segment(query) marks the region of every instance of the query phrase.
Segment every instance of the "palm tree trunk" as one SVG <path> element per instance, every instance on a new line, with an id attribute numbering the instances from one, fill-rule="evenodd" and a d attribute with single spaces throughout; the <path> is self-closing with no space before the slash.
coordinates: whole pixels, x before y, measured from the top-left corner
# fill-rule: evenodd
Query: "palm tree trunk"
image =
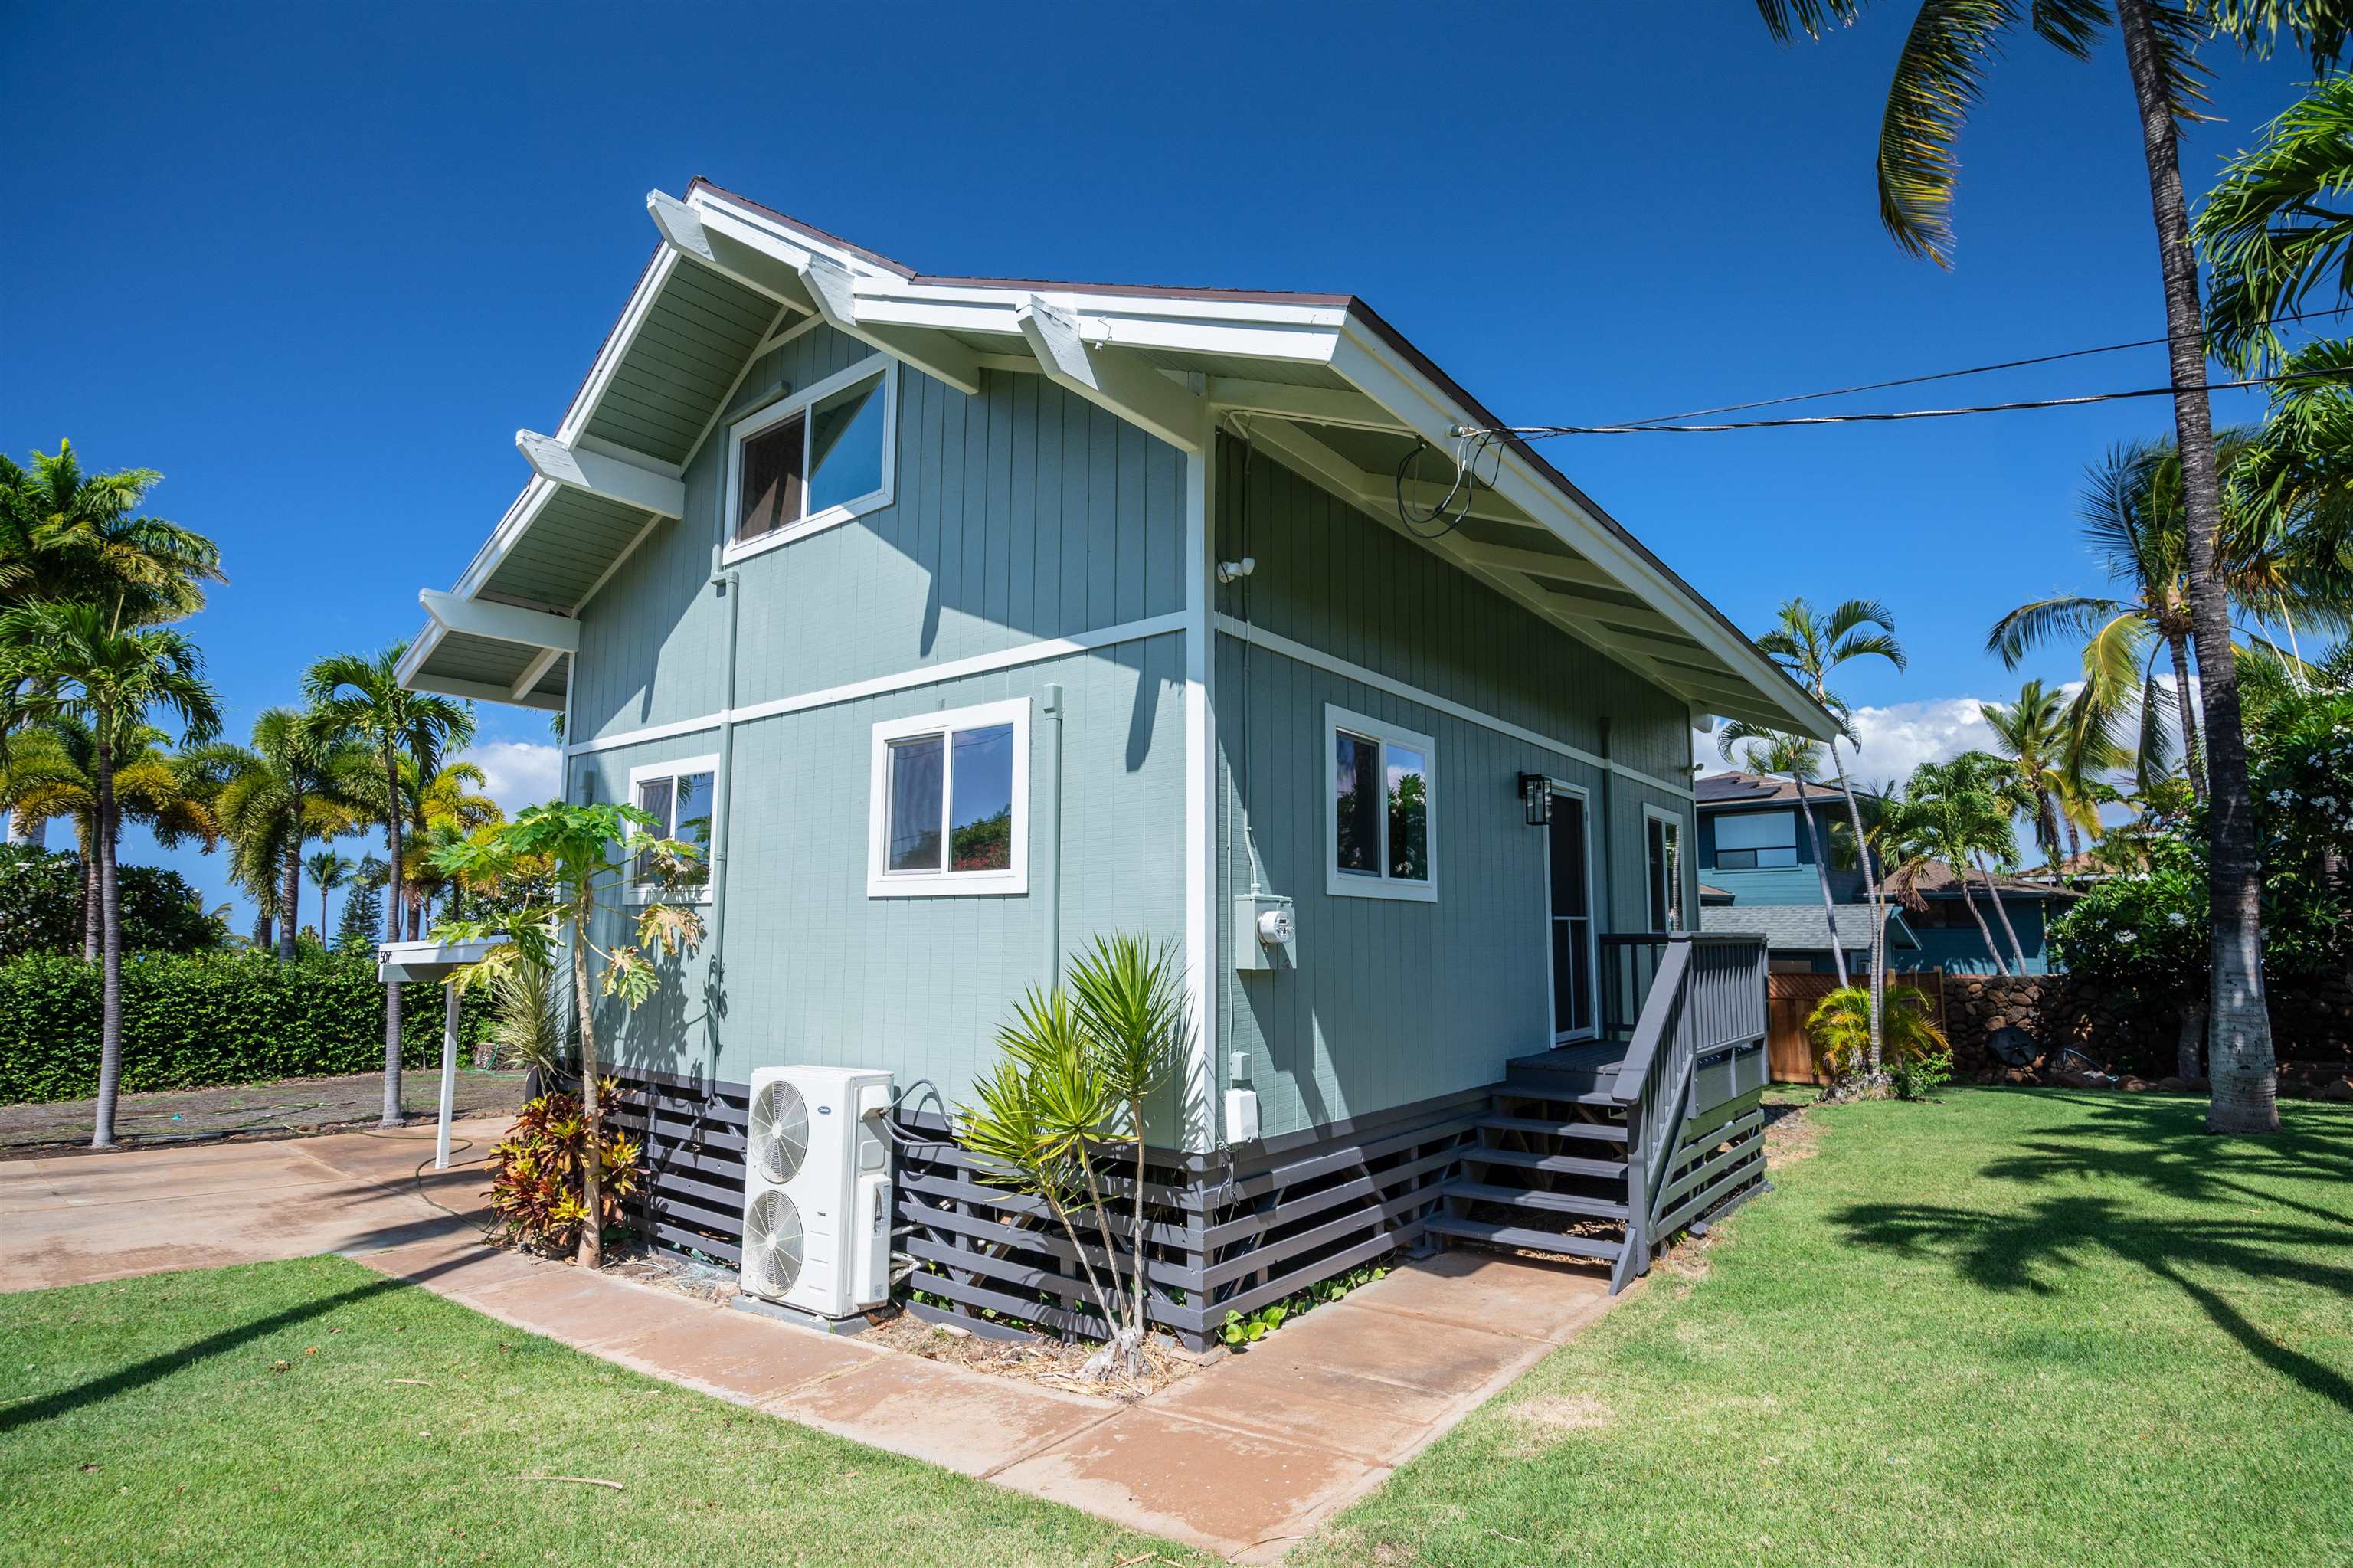
<path id="1" fill-rule="evenodd" d="M 2263 985 L 2259 846 L 2249 783 L 2227 588 L 2217 571 L 2215 556 L 2221 509 L 2205 374 L 2206 357 L 2195 254 L 2189 241 L 2174 122 L 2162 84 L 2151 0 L 2118 0 L 2117 12 L 2139 108 L 2164 278 L 2178 446 L 2183 470 L 2189 591 L 2205 725 L 2206 787 L 2210 802 L 2210 892 L 2213 948 L 2210 988 L 2210 1132 L 2270 1132 L 2278 1129 L 2276 1062 Z"/>
<path id="2" fill-rule="evenodd" d="M 2051 878 L 2055 882 L 2060 876 L 2064 855 L 2073 853 L 2072 847 L 2063 852 L 2061 828 L 2063 813 L 2060 811 L 2051 791 L 2038 791 L 2038 830 L 2042 838 Z M 2073 832 L 2071 824 L 2067 836 L 2072 841 Z"/>
<path id="3" fill-rule="evenodd" d="M 81 831 L 81 883 L 84 937 L 83 956 L 85 962 L 99 962 L 101 955 L 101 926 L 99 886 L 99 866 L 94 831 L 85 826 Z"/>
<path id="4" fill-rule="evenodd" d="M 2187 644 L 2179 636 L 2168 637 L 2167 641 L 2174 670 L 2175 698 L 2183 741 L 2184 768 L 2193 799 L 2203 800 L 2206 791 L 2205 768 L 2193 698 L 2190 667 Z"/>
<path id="5" fill-rule="evenodd" d="M 2002 902 L 1999 887 L 1989 868 L 1980 857 L 1977 862 L 1978 869 L 1986 885 L 1989 896 L 2009 941 L 2018 975 L 2024 976 L 2028 971 L 2028 963 L 2011 921 Z"/>
<path id="6" fill-rule="evenodd" d="M 280 962 L 291 963 L 297 956 L 295 937 L 299 917 L 300 890 L 301 876 L 301 837 L 299 831 L 286 853 L 282 901 L 285 915 L 277 947 L 277 955 Z"/>
<path id="7" fill-rule="evenodd" d="M 1847 807 L 1862 871 L 1866 903 L 1871 911 L 1873 939 L 1869 956 L 1870 1018 L 1870 1040 L 1867 1061 L 1870 1084 L 1876 1085 L 1881 1073 L 1883 1041 L 1883 1019 L 1886 966 L 1885 902 L 1862 822 L 1856 797 L 1834 737 L 1826 746 Z"/>
<path id="8" fill-rule="evenodd" d="M 114 793 L 113 754 L 105 717 L 100 716 L 94 758 L 98 797 L 98 821 L 94 850 L 97 861 L 97 901 L 100 910 L 102 971 L 101 1053 L 91 1149 L 107 1149 L 115 1146 L 114 1124 L 121 1066 L 121 921 L 114 846 L 117 805 Z"/>
<path id="9" fill-rule="evenodd" d="M 1954 867 L 1960 899 L 1979 930 L 1989 957 L 1999 975 L 2008 979 L 2010 973 L 1983 916 L 1977 909 L 1969 893 L 1967 865 L 1956 863 Z"/>
<path id="10" fill-rule="evenodd" d="M 403 1032 L 401 983 L 386 981 L 385 999 L 384 1095 L 380 1125 L 386 1128 L 405 1126 L 401 1092 Z M 387 876 L 389 916 L 388 930 L 396 939 L 402 898 L 399 778 L 389 738 L 383 747 L 390 805 L 385 818 L 389 859 Z"/>
<path id="11" fill-rule="evenodd" d="M 1850 980 L 1829 872 L 1816 822 L 1812 817 L 1804 780 L 1792 777 L 1799 799 L 1799 809 L 1805 824 L 1810 849 L 1815 862 L 1836 975 L 1841 989 L 1848 988 Z"/>
<path id="12" fill-rule="evenodd" d="M 571 921 L 575 999 L 579 1016 L 582 1103 L 587 1144 L 583 1158 L 583 1202 L 586 1214 L 576 1249 L 575 1264 L 593 1270 L 601 1266 L 601 1107 L 597 1082 L 598 1069 L 593 1030 L 593 1006 L 587 973 L 587 943 L 585 915 L 576 908 Z"/>

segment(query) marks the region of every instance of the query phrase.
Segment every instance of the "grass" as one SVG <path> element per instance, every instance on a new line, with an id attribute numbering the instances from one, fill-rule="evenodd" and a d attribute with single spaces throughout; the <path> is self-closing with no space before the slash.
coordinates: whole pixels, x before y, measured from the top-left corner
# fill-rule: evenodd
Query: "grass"
<path id="1" fill-rule="evenodd" d="M 337 1258 L 321 1257 L 0 1297 L 0 1563 L 1105 1563 L 1155 1554 L 1189 1565 L 1197 1555 L 1077 1512 L 846 1442 L 615 1367 Z M 516 1475 L 587 1476 L 618 1480 L 625 1489 L 507 1480 Z"/>
<path id="2" fill-rule="evenodd" d="M 1742 1211 L 1709 1248 L 1697 1278 L 1668 1271 L 1330 1526 L 1292 1561 L 1307 1568 L 1567 1564 L 1981 1564 L 2291 1565 L 2353 1563 L 2353 1111 L 2293 1103 L 2275 1139 L 2212 1139 L 2200 1130 L 2203 1102 L 2177 1097 L 1968 1088 L 1931 1104 L 1883 1103 L 1811 1110 L 1773 1171 L 1778 1192 Z"/>

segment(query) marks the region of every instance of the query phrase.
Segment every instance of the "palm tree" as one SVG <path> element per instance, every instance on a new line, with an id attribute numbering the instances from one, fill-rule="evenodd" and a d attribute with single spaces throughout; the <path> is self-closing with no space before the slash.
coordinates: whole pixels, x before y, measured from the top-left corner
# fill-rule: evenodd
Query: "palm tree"
<path id="1" fill-rule="evenodd" d="M 1816 868 L 1838 982 L 1841 989 L 1850 983 L 1828 863 L 1806 791 L 1808 784 L 1820 777 L 1821 753 L 1811 738 L 1767 729 L 1733 720 L 1718 735 L 1719 754 L 1731 762 L 1737 747 L 1742 769 L 1756 775 L 1790 778 L 1798 796 L 1798 807 Z"/>
<path id="2" fill-rule="evenodd" d="M 1963 906 L 1978 927 L 1999 974 L 2011 973 L 1968 889 L 1971 866 L 1979 867 L 1999 918 L 2009 927 L 1991 873 L 1982 871 L 1985 855 L 2007 856 L 2011 845 L 2009 816 L 1992 789 L 1999 761 L 1983 753 L 1965 753 L 1945 763 L 1925 763 L 1915 768 L 1904 790 L 1905 813 L 1895 835 L 1906 844 L 1903 859 L 1893 874 L 1904 902 L 1915 910 L 1926 907 L 1919 885 L 1934 879 L 1939 865 L 1949 871 Z M 2022 971 L 2025 963 L 2014 932 L 2010 932 L 2012 953 Z"/>
<path id="3" fill-rule="evenodd" d="M 2165 298 L 2176 438 L 2182 460 L 2187 541 L 2185 566 L 2204 718 L 2213 921 L 2214 1086 L 2208 1127 L 2223 1131 L 2276 1131 L 2276 1065 L 2263 989 L 2258 845 L 2246 765 L 2227 590 L 2217 556 L 2223 511 L 2208 393 L 2199 278 L 2179 172 L 2179 123 L 2203 101 L 2196 48 L 2203 34 L 2223 36 L 2252 55 L 2266 52 L 2283 31 L 2311 52 L 2316 69 L 2341 52 L 2352 17 L 2320 0 L 1922 0 L 1897 62 L 1879 138 L 1877 175 L 1882 221 L 1904 250 L 1947 263 L 1957 135 L 2005 36 L 2023 21 L 2048 43 L 2082 60 L 2111 21 L 2117 26 L 2137 103 Z M 1859 18 L 1864 0 L 1757 0 L 1767 26 L 1782 41 Z"/>
<path id="4" fill-rule="evenodd" d="M 383 783 L 380 800 L 390 867 L 388 929 L 398 932 L 402 907 L 403 761 L 427 779 L 439 770 L 439 758 L 448 750 L 462 748 L 472 737 L 474 722 L 470 705 L 440 695 L 409 691 L 400 684 L 397 668 L 406 644 L 398 642 L 375 656 L 339 654 L 314 662 L 305 673 L 303 687 L 316 734 L 325 745 L 340 741 L 365 744 L 379 760 Z M 401 1045 L 401 995 L 398 984 L 385 986 L 385 1087 L 382 1126 L 397 1127 L 405 1122 L 400 1098 Z"/>
<path id="5" fill-rule="evenodd" d="M 96 848 L 98 832 L 97 736 L 91 725 L 69 713 L 50 713 L 9 736 L 8 755 L 0 763 L 0 804 L 19 826 L 61 816 L 73 822 L 80 862 L 85 961 L 100 961 L 102 940 Z M 218 843 L 219 826 L 186 760 L 164 750 L 164 733 L 144 726 L 121 731 L 114 752 L 113 780 L 117 823 L 127 821 L 147 825 L 161 847 L 169 850 L 192 838 L 208 853 Z"/>
<path id="6" fill-rule="evenodd" d="M 43 603 L 17 606 L 0 613 L 0 693 L 15 693 L 11 705 L 37 718 L 58 715 L 81 721 L 93 734 L 97 814 L 94 836 L 101 910 L 102 1007 L 101 1061 L 92 1148 L 112 1146 L 115 1099 L 121 1078 L 122 923 L 115 847 L 120 823 L 114 766 L 126 740 L 135 744 L 157 707 L 175 713 L 186 741 L 206 740 L 218 726 L 217 697 L 203 678 L 201 654 L 186 637 L 165 627 L 121 630 L 111 613 L 91 605 Z"/>
<path id="7" fill-rule="evenodd" d="M 2082 833 L 2099 834 L 2096 770 L 2106 761 L 2095 745 L 2102 738 L 2072 721 L 2066 697 L 2037 678 L 2024 683 L 2015 704 L 1980 704 L 1980 714 L 1994 736 L 1994 753 L 2005 762 L 2004 777 L 1997 782 L 1997 794 L 2015 813 L 2028 817 L 2054 881 L 2064 860 L 2080 851 Z"/>
<path id="8" fill-rule="evenodd" d="M 204 607 L 203 583 L 223 581 L 217 547 L 209 538 L 169 522 L 136 514 L 147 493 L 163 477 L 152 470 L 125 470 L 105 475 L 84 472 L 69 440 L 53 456 L 34 451 L 30 471 L 0 455 L 0 607 L 45 600 L 100 604 L 120 625 L 154 624 L 184 619 Z"/>
<path id="9" fill-rule="evenodd" d="M 318 930 L 322 945 L 329 940 L 328 899 L 332 892 L 348 883 L 357 869 L 356 863 L 331 849 L 322 848 L 307 856 L 302 863 L 304 870 L 321 897 L 321 920 Z"/>
<path id="10" fill-rule="evenodd" d="M 404 767 L 404 797 L 408 815 L 402 882 L 410 891 L 407 934 L 411 940 L 420 937 L 425 906 L 447 894 L 455 901 L 462 897 L 462 889 L 432 858 L 442 849 L 482 827 L 504 823 L 504 813 L 492 798 L 480 792 L 487 784 L 487 775 L 475 764 L 461 761 L 445 766 L 420 788 L 414 766 Z"/>
<path id="11" fill-rule="evenodd" d="M 250 747 L 219 744 L 206 747 L 192 759 L 215 789 L 215 810 L 233 847 L 232 876 L 257 895 L 257 906 L 279 919 L 277 951 L 281 962 L 294 959 L 304 851 L 310 841 L 340 836 L 360 826 L 372 802 L 372 760 L 364 747 L 321 735 L 306 715 L 290 707 L 276 706 L 264 710 L 252 726 Z M 264 888 L 274 890 L 274 897 L 259 897 Z"/>
<path id="12" fill-rule="evenodd" d="M 1859 659 L 1882 658 L 1902 672 L 1907 659 L 1894 634 L 1893 614 L 1880 602 L 1853 598 L 1838 605 L 1827 614 L 1819 614 L 1800 597 L 1781 605 L 1775 626 L 1757 640 L 1757 645 L 1820 705 L 1839 719 L 1850 743 L 1859 745 L 1850 725 L 1851 709 L 1830 687 L 1831 677 L 1839 667 Z M 1827 751 L 1848 810 L 1850 828 L 1863 861 L 1864 890 L 1871 920 L 1870 985 L 1875 1017 L 1885 994 L 1887 908 L 1879 876 L 1870 863 L 1870 840 L 1860 804 L 1833 736 Z M 1873 1084 L 1880 1075 L 1879 1036 L 1875 1032 L 1868 1066 Z"/>

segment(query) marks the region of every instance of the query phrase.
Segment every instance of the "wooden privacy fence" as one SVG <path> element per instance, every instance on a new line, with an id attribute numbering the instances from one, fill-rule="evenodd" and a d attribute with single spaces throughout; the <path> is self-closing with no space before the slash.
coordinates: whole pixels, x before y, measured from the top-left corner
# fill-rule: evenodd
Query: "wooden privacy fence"
<path id="1" fill-rule="evenodd" d="M 1837 976 L 1829 974 L 1772 972 L 1767 976 L 1767 1057 L 1769 1076 L 1776 1082 L 1820 1084 L 1829 1081 L 1816 1061 L 1813 1046 L 1805 1031 L 1805 1022 L 1820 1001 L 1837 988 Z M 1945 1025 L 1943 970 L 1926 969 L 1889 975 L 1889 990 L 1910 989 L 1922 994 L 1940 1029 Z"/>

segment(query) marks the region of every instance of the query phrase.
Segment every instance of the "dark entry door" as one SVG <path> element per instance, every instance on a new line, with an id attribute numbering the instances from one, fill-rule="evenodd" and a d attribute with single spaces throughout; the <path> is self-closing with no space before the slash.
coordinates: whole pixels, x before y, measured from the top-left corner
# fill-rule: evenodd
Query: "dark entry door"
<path id="1" fill-rule="evenodd" d="M 1586 800 L 1580 795 L 1556 791 L 1552 798 L 1548 837 L 1549 857 L 1549 902 L 1555 1043 L 1591 1034 L 1594 1028 L 1593 932 Z"/>

